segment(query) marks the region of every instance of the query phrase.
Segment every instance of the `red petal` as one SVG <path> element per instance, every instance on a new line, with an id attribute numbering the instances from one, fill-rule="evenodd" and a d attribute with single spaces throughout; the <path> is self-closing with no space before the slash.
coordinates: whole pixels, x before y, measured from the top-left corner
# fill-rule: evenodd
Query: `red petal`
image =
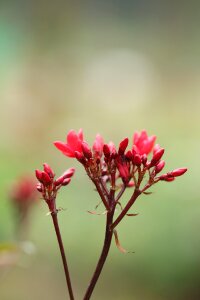
<path id="1" fill-rule="evenodd" d="M 68 134 L 67 135 L 67 144 L 73 147 L 77 145 L 79 137 L 78 139 L 78 136 L 74 130 L 70 130 Z"/>
<path id="2" fill-rule="evenodd" d="M 83 130 L 81 128 L 78 133 L 78 136 L 81 141 L 83 141 Z"/>
<path id="3" fill-rule="evenodd" d="M 55 141 L 54 144 L 56 147 L 58 149 L 65 155 L 69 157 L 75 157 L 74 152 L 69 146 L 64 143 L 59 141 Z"/>

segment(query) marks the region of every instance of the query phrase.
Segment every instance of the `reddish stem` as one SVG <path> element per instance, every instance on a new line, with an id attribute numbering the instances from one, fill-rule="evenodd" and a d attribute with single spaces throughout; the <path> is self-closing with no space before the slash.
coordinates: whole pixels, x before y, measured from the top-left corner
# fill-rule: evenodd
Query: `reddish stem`
<path id="1" fill-rule="evenodd" d="M 73 292 L 71 282 L 69 271 L 66 258 L 65 252 L 63 244 L 59 227 L 57 215 L 57 211 L 51 213 L 52 218 L 56 234 L 59 246 L 62 259 L 64 269 L 66 280 L 67 285 L 69 294 L 70 300 L 74 300 Z"/>
<path id="2" fill-rule="evenodd" d="M 104 243 L 101 254 L 94 273 L 91 280 L 84 297 L 83 300 L 89 300 L 92 294 L 100 275 L 107 257 L 108 255 L 111 244 L 113 233 L 110 229 L 112 223 L 114 212 L 114 208 L 112 211 L 107 213 L 107 218 L 105 236 Z"/>

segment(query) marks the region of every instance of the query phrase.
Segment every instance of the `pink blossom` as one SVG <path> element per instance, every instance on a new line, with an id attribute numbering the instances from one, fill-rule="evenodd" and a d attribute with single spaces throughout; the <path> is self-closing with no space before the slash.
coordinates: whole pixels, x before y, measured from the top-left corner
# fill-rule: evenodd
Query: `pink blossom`
<path id="1" fill-rule="evenodd" d="M 81 128 L 77 134 L 74 130 L 70 130 L 68 134 L 67 135 L 66 143 L 59 141 L 55 141 L 54 144 L 63 154 L 69 157 L 75 157 L 75 151 L 82 153 L 82 152 L 83 132 Z"/>
<path id="2" fill-rule="evenodd" d="M 140 132 L 135 132 L 133 138 L 133 143 L 137 150 L 138 154 L 142 155 L 144 154 L 148 155 L 152 150 L 156 139 L 156 136 L 148 136 L 146 130 L 144 130 L 139 133 Z"/>

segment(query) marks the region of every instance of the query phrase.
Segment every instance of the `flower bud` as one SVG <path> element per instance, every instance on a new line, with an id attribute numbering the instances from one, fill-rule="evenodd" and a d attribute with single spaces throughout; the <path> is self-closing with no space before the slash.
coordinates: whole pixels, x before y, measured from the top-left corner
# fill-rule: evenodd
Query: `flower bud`
<path id="1" fill-rule="evenodd" d="M 157 150 L 153 155 L 153 157 L 151 161 L 151 166 L 153 166 L 157 164 L 163 155 L 165 150 L 163 149 L 165 148 L 161 148 Z"/>
<path id="2" fill-rule="evenodd" d="M 59 177 L 59 178 L 55 180 L 55 185 L 58 186 L 62 184 L 64 180 L 64 177 L 63 176 Z"/>
<path id="3" fill-rule="evenodd" d="M 133 157 L 132 152 L 130 150 L 128 151 L 127 152 L 125 155 L 127 159 L 131 161 Z"/>
<path id="4" fill-rule="evenodd" d="M 169 177 L 165 179 L 165 181 L 170 182 L 174 181 L 175 179 L 175 177 Z"/>
<path id="5" fill-rule="evenodd" d="M 85 158 L 89 159 L 92 158 L 92 153 L 90 148 L 87 143 L 83 142 L 82 145 L 82 150 L 85 157 Z"/>
<path id="6" fill-rule="evenodd" d="M 50 178 L 53 178 L 55 175 L 53 171 L 50 166 L 46 163 L 43 164 L 44 170 L 47 174 L 48 174 Z"/>
<path id="7" fill-rule="evenodd" d="M 147 160 L 147 156 L 148 155 L 144 154 L 142 156 L 142 162 L 144 166 L 146 166 Z"/>
<path id="8" fill-rule="evenodd" d="M 47 173 L 43 171 L 42 174 L 42 183 L 45 185 L 50 185 L 52 181 L 50 177 Z"/>
<path id="9" fill-rule="evenodd" d="M 140 166 L 142 161 L 141 160 L 141 156 L 139 154 L 135 154 L 133 161 L 135 165 Z"/>
<path id="10" fill-rule="evenodd" d="M 71 168 L 69 169 L 63 173 L 62 177 L 65 179 L 65 178 L 69 178 L 73 176 L 75 172 L 75 169 L 73 168 Z"/>
<path id="11" fill-rule="evenodd" d="M 42 171 L 41 171 L 37 169 L 36 171 L 35 169 L 35 174 L 37 179 L 41 182 L 42 182 Z"/>
<path id="12" fill-rule="evenodd" d="M 110 149 L 108 145 L 106 144 L 104 144 L 103 149 L 104 156 L 108 158 L 109 156 L 110 158 Z"/>
<path id="13" fill-rule="evenodd" d="M 123 155 L 128 145 L 129 140 L 130 139 L 126 138 L 120 142 L 119 146 L 119 150 L 118 151 L 119 155 Z"/>
<path id="14" fill-rule="evenodd" d="M 63 180 L 65 181 L 62 182 L 62 186 L 65 186 L 69 184 L 71 180 L 71 178 L 67 178 Z"/>
<path id="15" fill-rule="evenodd" d="M 171 174 L 169 173 L 165 174 L 164 174 L 159 177 L 161 179 L 159 180 L 166 181 L 170 182 L 175 180 L 175 177 L 171 176 Z"/>
<path id="16" fill-rule="evenodd" d="M 155 167 L 155 172 L 156 174 L 160 172 L 161 172 L 165 165 L 165 161 L 160 161 Z"/>
<path id="17" fill-rule="evenodd" d="M 170 173 L 171 176 L 176 177 L 183 175 L 187 170 L 187 168 L 178 168 L 180 169 L 176 169 L 171 172 Z"/>
<path id="18" fill-rule="evenodd" d="M 121 177 L 123 180 L 123 181 L 128 182 L 130 174 L 129 175 L 129 170 L 126 164 L 122 163 L 118 163 L 117 166 L 118 169 Z"/>

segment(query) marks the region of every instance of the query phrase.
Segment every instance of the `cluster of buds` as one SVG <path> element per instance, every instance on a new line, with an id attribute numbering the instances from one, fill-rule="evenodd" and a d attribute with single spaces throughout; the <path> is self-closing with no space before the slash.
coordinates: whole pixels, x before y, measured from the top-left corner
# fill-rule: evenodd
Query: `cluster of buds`
<path id="1" fill-rule="evenodd" d="M 127 149 L 129 142 L 128 138 L 123 139 L 117 149 L 112 142 L 105 144 L 102 137 L 98 134 L 91 149 L 85 141 L 84 142 L 82 129 L 77 134 L 73 129 L 68 133 L 66 143 L 56 141 L 54 144 L 63 154 L 69 157 L 76 158 L 84 167 L 88 175 L 95 185 L 97 190 L 100 195 L 105 207 L 107 211 L 111 211 L 119 202 L 119 200 L 127 187 L 134 187 L 134 195 L 144 193 L 145 193 L 148 188 L 159 181 L 173 181 L 176 177 L 184 174 L 188 170 L 185 168 L 180 168 L 162 175 L 158 174 L 163 170 L 165 163 L 162 159 L 165 150 L 157 144 L 155 145 L 156 136 L 148 136 L 146 131 L 136 132 L 133 136 L 133 142 L 131 148 Z M 149 159 L 148 156 L 152 153 Z"/>
<path id="2" fill-rule="evenodd" d="M 56 197 L 59 189 L 63 186 L 65 186 L 69 184 L 73 175 L 76 169 L 72 168 L 71 168 L 64 172 L 59 178 L 55 179 L 55 174 L 51 168 L 48 164 L 44 163 L 43 166 L 43 171 L 37 170 L 35 172 L 37 178 L 39 182 L 37 185 L 37 189 L 42 195 L 42 197 L 46 202 L 48 206 L 51 213 L 55 213 L 57 212 L 56 205 Z"/>

